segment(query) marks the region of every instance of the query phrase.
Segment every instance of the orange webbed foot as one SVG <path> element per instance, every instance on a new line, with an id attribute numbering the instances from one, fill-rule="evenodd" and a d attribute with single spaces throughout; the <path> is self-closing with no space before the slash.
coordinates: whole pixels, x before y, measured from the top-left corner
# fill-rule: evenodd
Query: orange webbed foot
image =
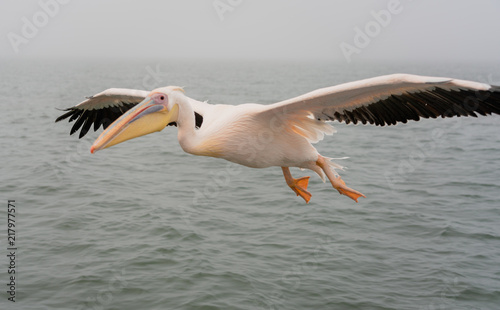
<path id="1" fill-rule="evenodd" d="M 362 197 L 366 198 L 366 196 L 360 192 L 350 188 L 346 186 L 344 181 L 342 180 L 340 176 L 338 176 L 332 184 L 337 189 L 340 194 L 345 195 L 357 202 L 358 202 L 358 198 Z"/>
<path id="2" fill-rule="evenodd" d="M 338 165 L 332 163 L 329 159 L 322 156 L 318 154 L 318 159 L 315 164 L 320 167 L 324 172 L 330 181 L 332 185 L 340 194 L 345 195 L 357 202 L 358 202 L 358 198 L 362 197 L 366 198 L 365 195 L 357 191 L 346 186 L 345 182 L 341 178 L 335 171 L 331 166 L 338 168 L 343 168 Z"/>
<path id="3" fill-rule="evenodd" d="M 363 194 L 355 190 L 354 190 L 347 187 L 344 189 L 345 188 L 336 189 L 340 192 L 339 193 L 347 196 L 357 202 L 358 202 L 358 198 L 362 197 L 366 198 L 367 197 Z"/>
<path id="4" fill-rule="evenodd" d="M 287 185 L 298 195 L 296 196 L 301 196 L 308 204 L 312 196 L 310 192 L 307 191 L 308 184 L 309 180 L 310 177 L 303 177 L 296 179 L 292 177 L 290 172 L 289 167 L 282 167 L 282 169 Z"/>
<path id="5" fill-rule="evenodd" d="M 294 191 L 297 195 L 297 196 L 301 196 L 308 204 L 312 196 L 310 192 L 308 191 L 307 190 L 309 179 L 311 177 L 302 177 L 297 179 L 292 179 L 292 183 L 293 184 L 289 185 Z"/>

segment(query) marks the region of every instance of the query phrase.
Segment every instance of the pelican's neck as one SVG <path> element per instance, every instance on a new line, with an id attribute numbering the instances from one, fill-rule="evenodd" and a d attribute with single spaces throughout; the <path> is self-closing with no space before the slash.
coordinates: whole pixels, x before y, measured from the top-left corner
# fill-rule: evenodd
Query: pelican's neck
<path id="1" fill-rule="evenodd" d="M 178 140 L 183 150 L 189 153 L 193 154 L 198 141 L 198 133 L 195 127 L 195 116 L 193 108 L 191 101 L 194 100 L 183 95 L 183 98 L 178 102 L 179 108 L 177 123 L 178 131 Z"/>

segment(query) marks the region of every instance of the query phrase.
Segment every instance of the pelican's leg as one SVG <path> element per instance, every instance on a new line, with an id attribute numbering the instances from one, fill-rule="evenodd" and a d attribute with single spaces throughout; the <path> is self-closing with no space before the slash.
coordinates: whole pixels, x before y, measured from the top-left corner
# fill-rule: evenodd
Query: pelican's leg
<path id="1" fill-rule="evenodd" d="M 296 179 L 293 178 L 288 167 L 282 167 L 282 169 L 287 185 L 298 195 L 296 196 L 301 196 L 306 202 L 307 203 L 310 201 L 311 197 L 311 193 L 307 191 L 307 189 L 309 177 L 304 177 Z"/>
<path id="2" fill-rule="evenodd" d="M 347 196 L 357 202 L 359 197 L 367 198 L 365 195 L 357 191 L 346 186 L 344 181 L 342 180 L 340 176 L 335 174 L 329 164 L 327 160 L 323 156 L 319 155 L 316 164 L 323 170 L 330 181 L 333 187 L 338 190 L 339 193 Z"/>

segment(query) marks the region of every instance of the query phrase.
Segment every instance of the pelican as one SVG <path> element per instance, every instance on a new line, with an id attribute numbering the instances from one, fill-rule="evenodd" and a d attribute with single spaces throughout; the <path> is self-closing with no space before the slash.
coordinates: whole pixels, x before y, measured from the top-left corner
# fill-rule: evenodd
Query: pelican
<path id="1" fill-rule="evenodd" d="M 168 126 L 177 126 L 179 144 L 185 152 L 195 155 L 222 158 L 235 163 L 254 168 L 281 167 L 287 185 L 308 204 L 312 194 L 307 190 L 309 177 L 293 178 L 289 168 L 296 167 L 315 171 L 325 183 L 326 177 L 336 190 L 357 202 L 360 197 L 367 197 L 360 192 L 348 187 L 336 171 L 344 168 L 330 158 L 320 155 L 312 144 L 335 132 L 329 122 L 334 121 L 357 124 L 370 124 L 378 126 L 393 125 L 423 118 L 488 115 L 493 113 L 500 114 L 500 87 L 477 82 L 439 77 L 431 77 L 403 74 L 395 74 L 371 78 L 316 90 L 294 98 L 268 105 L 250 103 L 237 105 L 210 104 L 187 97 L 182 87 L 169 86 L 150 91 L 114 88 L 103 91 L 66 110 L 64 114 L 57 118 L 56 123 L 69 117 L 69 122 L 76 121 L 69 134 L 80 130 L 79 137 L 83 138 L 92 126 L 96 132 L 102 124 L 104 130 L 91 146 L 92 153 L 140 136 L 162 130 Z"/>

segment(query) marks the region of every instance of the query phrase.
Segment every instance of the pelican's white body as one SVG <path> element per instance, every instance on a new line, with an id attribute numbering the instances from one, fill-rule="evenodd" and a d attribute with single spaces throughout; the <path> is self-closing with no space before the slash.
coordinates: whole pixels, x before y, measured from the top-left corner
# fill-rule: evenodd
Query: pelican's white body
<path id="1" fill-rule="evenodd" d="M 257 104 L 243 104 L 238 106 L 220 105 L 212 105 L 209 113 L 204 114 L 204 124 L 188 139 L 184 137 L 185 126 L 179 121 L 179 142 L 184 151 L 196 155 L 218 157 L 246 166 L 254 168 L 264 168 L 274 166 L 280 166 L 310 168 L 307 162 L 316 161 L 319 154 L 306 137 L 293 131 L 294 127 L 285 119 L 280 119 L 278 115 L 268 114 L 272 117 L 260 117 L 269 107 Z M 192 111 L 181 105 L 179 112 L 179 119 L 191 116 Z M 318 125 L 324 127 L 323 123 L 318 121 Z M 326 128 L 331 128 L 328 124 Z"/>

